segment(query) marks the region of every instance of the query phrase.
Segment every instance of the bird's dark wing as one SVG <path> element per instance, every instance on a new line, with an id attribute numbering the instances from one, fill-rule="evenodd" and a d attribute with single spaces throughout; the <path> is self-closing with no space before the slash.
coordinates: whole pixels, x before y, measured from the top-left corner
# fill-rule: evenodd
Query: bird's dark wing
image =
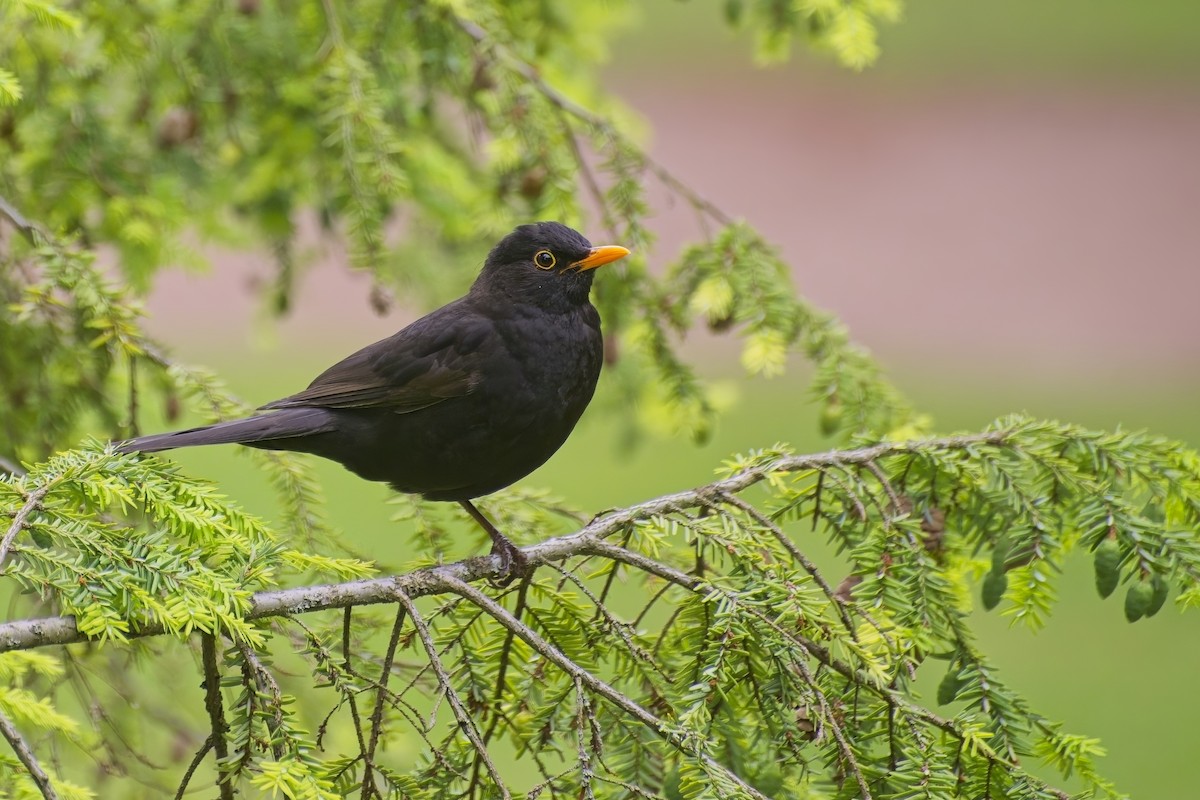
<path id="1" fill-rule="evenodd" d="M 415 322 L 393 336 L 362 349 L 326 370 L 301 392 L 266 405 L 264 409 L 303 407 L 390 409 L 398 413 L 413 412 L 450 398 L 468 394 L 478 382 L 483 348 L 491 338 L 491 326 L 485 318 L 470 313 L 460 302 L 449 305 Z"/>

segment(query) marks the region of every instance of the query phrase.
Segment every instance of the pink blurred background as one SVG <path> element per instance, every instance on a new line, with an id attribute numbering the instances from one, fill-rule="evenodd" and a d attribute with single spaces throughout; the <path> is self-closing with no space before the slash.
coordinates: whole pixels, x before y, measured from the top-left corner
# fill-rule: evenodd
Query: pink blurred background
<path id="1" fill-rule="evenodd" d="M 805 296 L 842 316 L 855 336 L 895 367 L 940 365 L 1037 380 L 1189 373 L 1200 355 L 1200 96 L 1191 67 L 1142 59 L 1105 42 L 1103 29 L 1046 67 L 1046 54 L 1019 37 L 1006 52 L 1003 39 L 969 58 L 946 42 L 957 12 L 947 2 L 909 4 L 909 19 L 884 35 L 881 64 L 859 75 L 808 59 L 764 72 L 750 65 L 751 44 L 726 35 L 707 5 L 669 1 L 650 4 L 649 17 L 619 41 L 605 84 L 644 119 L 654 157 L 730 214 L 747 219 L 781 247 Z M 381 319 L 363 311 L 367 280 L 348 271 L 337 246 L 326 247 L 302 281 L 293 313 L 277 326 L 255 325 L 261 317 L 254 294 L 220 295 L 229 278 L 248 284 L 271 271 L 268 254 L 215 254 L 211 273 L 167 275 L 150 301 L 151 325 L 186 356 L 208 357 L 212 348 L 238 347 L 249 339 L 270 350 L 278 342 L 357 343 L 393 332 L 412 310 Z M 651 184 L 659 243 L 650 263 L 667 263 L 697 233 L 691 213 Z M 673 38 L 669 49 L 657 32 L 693 25 L 692 39 Z M 959 20 L 966 33 L 989 26 L 976 15 Z M 316 323 L 318 313 L 339 320 L 336 332 Z M 213 308 L 223 308 L 222 325 L 212 326 Z M 1115 52 L 1108 62 L 1096 57 L 1107 46 Z"/>

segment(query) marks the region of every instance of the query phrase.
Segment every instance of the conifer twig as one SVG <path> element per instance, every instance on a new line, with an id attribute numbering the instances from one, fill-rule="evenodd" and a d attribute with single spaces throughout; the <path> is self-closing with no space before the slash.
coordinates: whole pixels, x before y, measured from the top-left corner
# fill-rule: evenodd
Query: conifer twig
<path id="1" fill-rule="evenodd" d="M 183 800 L 188 786 L 191 779 L 206 755 L 213 748 L 214 744 L 213 736 L 211 734 L 205 740 L 193 758 L 185 772 L 180 784 L 175 795 L 175 800 Z M 222 789 L 222 799 L 224 796 L 224 789 Z"/>
<path id="2" fill-rule="evenodd" d="M 216 635 L 204 633 L 201 637 L 201 655 L 204 674 L 205 704 L 210 722 L 210 735 L 205 747 L 201 749 L 193 763 L 198 764 L 209 746 L 214 750 L 217 770 L 219 791 L 221 800 L 231 800 L 234 796 L 232 782 L 229 775 L 224 774 L 224 762 L 228 757 L 228 750 L 225 735 L 228 728 L 224 715 L 220 684 L 220 674 L 216 649 Z M 192 770 L 189 771 L 180 788 L 181 793 L 187 784 Z"/>
<path id="3" fill-rule="evenodd" d="M 31 244 L 36 244 L 35 235 L 37 231 L 37 227 L 26 218 L 11 204 L 4 198 L 0 196 L 0 216 L 6 219 L 24 235 Z"/>
<path id="4" fill-rule="evenodd" d="M 355 675 L 351 654 L 351 625 L 353 613 L 353 607 L 345 607 L 343 615 L 342 640 L 341 639 L 343 662 L 343 667 L 348 674 Z M 355 735 L 361 752 L 366 753 L 366 746 L 362 731 L 362 723 L 355 693 L 351 691 L 344 694 L 347 700 L 351 713 Z"/>
<path id="5" fill-rule="evenodd" d="M 16 513 L 10 526 L 4 536 L 0 541 L 0 568 L 2 568 L 13 541 L 20 532 L 26 526 L 29 515 L 35 511 L 48 493 L 54 487 L 54 482 L 50 481 L 29 493 L 26 497 L 26 501 Z"/>
<path id="6" fill-rule="evenodd" d="M 459 726 L 474 748 L 478 757 L 483 763 L 497 789 L 505 800 L 511 800 L 512 795 L 503 780 L 489 754 L 477 727 L 452 684 L 432 636 L 424 619 L 419 613 L 410 597 L 401 590 L 397 592 L 398 601 L 404 608 L 411 619 L 437 679 L 441 693 L 446 697 Z"/>
<path id="7" fill-rule="evenodd" d="M 386 702 L 387 686 L 407 609 L 402 605 L 398 605 L 395 620 L 388 644 L 377 688 L 376 704 L 370 719 L 370 730 L 367 750 L 363 753 L 364 771 L 361 796 L 364 800 L 368 800 L 373 793 L 378 794 L 373 781 L 374 757 L 382 730 L 384 707 Z"/>
<path id="8" fill-rule="evenodd" d="M 48 776 L 27 742 L 10 719 L 0 712 L 0 733 L 9 743 L 18 758 L 24 766 L 45 800 L 58 800 L 58 796 Z"/>
<path id="9" fill-rule="evenodd" d="M 246 667 L 251 672 L 257 691 L 270 694 L 271 717 L 268 721 L 268 727 L 273 735 L 283 727 L 283 702 L 282 691 L 278 683 L 254 650 L 243 642 L 237 642 L 236 645 Z M 275 740 L 272 736 L 272 752 L 276 760 L 282 760 L 284 756 L 283 743 Z"/>

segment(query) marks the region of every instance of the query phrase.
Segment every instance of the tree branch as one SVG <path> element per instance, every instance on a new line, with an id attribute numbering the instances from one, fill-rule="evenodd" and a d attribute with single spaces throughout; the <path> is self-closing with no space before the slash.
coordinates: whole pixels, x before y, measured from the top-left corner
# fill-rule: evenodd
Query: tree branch
<path id="1" fill-rule="evenodd" d="M 638 521 L 709 504 L 713 501 L 745 490 L 775 474 L 817 470 L 849 464 L 864 464 L 883 457 L 932 450 L 955 450 L 981 445 L 1003 446 L 1011 432 L 1005 430 L 903 442 L 887 442 L 858 449 L 782 457 L 768 464 L 754 466 L 719 481 L 667 495 L 601 515 L 577 531 L 520 548 L 532 569 L 579 555 L 606 555 L 609 548 L 603 546 L 603 540 Z M 448 592 L 449 582 L 474 582 L 496 574 L 501 565 L 499 557 L 488 555 L 406 573 L 398 576 L 259 592 L 253 595 L 247 621 L 358 606 L 397 603 L 401 593 L 412 598 Z M 90 641 L 89 637 L 79 632 L 71 615 L 0 623 L 0 652 Z M 162 635 L 166 632 L 161 625 L 151 623 L 134 627 L 127 635 L 132 638 Z M 661 564 L 646 558 L 645 569 L 654 573 Z"/>
<path id="2" fill-rule="evenodd" d="M 26 741 L 8 717 L 0 712 L 0 734 L 7 740 L 20 761 L 24 766 L 45 800 L 58 800 L 58 796 L 47 774 L 41 766 L 38 760 Z"/>
<path id="3" fill-rule="evenodd" d="M 940 716 L 908 701 L 891 686 L 881 684 L 871 675 L 838 659 L 828 648 L 791 630 L 785 629 L 760 609 L 743 606 L 744 610 L 777 634 L 787 639 L 826 668 L 836 671 L 851 682 L 870 691 L 890 706 L 962 741 L 963 733 L 954 721 Z M 698 591 L 704 583 L 698 576 L 687 574 L 640 554 L 609 542 L 600 542 L 595 549 L 595 554 L 606 556 L 641 570 L 655 574 L 670 583 L 692 591 Z M 991 762 L 1009 769 L 1018 766 L 1017 757 L 1007 759 L 995 752 L 985 751 L 984 755 Z M 1067 794 L 1030 775 L 1029 779 L 1059 800 L 1070 800 Z M 865 779 L 860 772 L 855 774 L 861 785 Z M 848 744 L 839 738 L 839 750 Z M 806 682 L 813 686 L 812 676 L 806 676 Z"/>

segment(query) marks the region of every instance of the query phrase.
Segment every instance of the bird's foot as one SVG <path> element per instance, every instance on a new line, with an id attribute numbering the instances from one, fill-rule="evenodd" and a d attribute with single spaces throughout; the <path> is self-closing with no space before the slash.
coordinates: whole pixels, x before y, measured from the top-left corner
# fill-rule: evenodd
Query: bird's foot
<path id="1" fill-rule="evenodd" d="M 499 571 L 488 580 L 496 588 L 507 587 L 515 578 L 522 578 L 529 574 L 528 558 L 515 544 L 501 533 L 469 500 L 460 500 L 460 504 L 477 523 L 487 532 L 493 543 L 491 554 L 500 557 Z"/>
<path id="2" fill-rule="evenodd" d="M 491 554 L 499 557 L 500 563 L 499 568 L 495 574 L 489 578 L 489 583 L 496 588 L 505 588 L 517 578 L 524 578 L 529 572 L 529 563 L 528 558 L 521 549 L 505 537 L 501 537 L 494 540 Z"/>

